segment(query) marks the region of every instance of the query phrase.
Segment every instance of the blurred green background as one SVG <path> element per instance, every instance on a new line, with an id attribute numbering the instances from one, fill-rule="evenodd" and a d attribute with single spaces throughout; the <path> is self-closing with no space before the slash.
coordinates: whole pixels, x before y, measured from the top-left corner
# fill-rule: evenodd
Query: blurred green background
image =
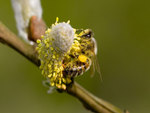
<path id="1" fill-rule="evenodd" d="M 141 0 L 55 0 L 42 0 L 43 13 L 43 17 L 49 27 L 53 23 L 54 23 L 57 16 L 63 21 L 71 20 L 71 25 L 76 28 L 90 28 L 94 31 L 98 46 L 98 55 L 103 81 L 101 81 L 98 75 L 95 75 L 92 79 L 88 73 L 84 74 L 85 75 L 76 79 L 76 80 L 87 89 L 97 96 L 106 100 L 123 109 L 128 109 L 132 113 L 150 113 L 150 40 L 150 2 L 147 0 L 139 1 Z M 57 93 L 47 94 L 47 89 L 42 84 L 42 77 L 37 67 L 12 49 L 0 43 L 0 113 L 71 113 L 90 113 L 89 111 L 85 110 L 77 99 L 64 93 L 62 94 Z M 16 25 L 10 1 L 8 0 L 0 0 L 0 20 L 14 32 L 17 33 Z"/>

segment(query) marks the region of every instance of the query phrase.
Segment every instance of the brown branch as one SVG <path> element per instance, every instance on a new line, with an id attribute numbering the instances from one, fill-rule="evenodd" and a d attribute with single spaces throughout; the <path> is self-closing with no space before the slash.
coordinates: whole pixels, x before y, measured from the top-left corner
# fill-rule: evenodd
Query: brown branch
<path id="1" fill-rule="evenodd" d="M 86 90 L 78 84 L 75 82 L 72 86 L 67 89 L 67 92 L 72 95 L 79 99 L 87 109 L 91 110 L 97 113 L 123 113 L 120 109 L 105 101 L 95 96 Z"/>
<path id="2" fill-rule="evenodd" d="M 68 87 L 66 92 L 71 95 L 79 99 L 83 104 L 86 108 L 94 112 L 99 113 L 123 113 L 123 111 L 122 111 L 118 108 L 103 100 L 97 97 L 96 97 L 89 92 L 87 91 L 75 82 L 72 86 Z M 12 48 L 19 52 L 20 53 L 32 62 L 38 66 L 39 66 L 39 61 L 37 57 L 37 55 L 34 48 L 36 47 L 30 45 L 26 43 L 9 30 L 7 27 L 0 22 L 0 42 L 1 42 L 8 45 Z"/>
<path id="3" fill-rule="evenodd" d="M 7 27 L 0 22 L 0 42 L 1 42 L 8 45 L 9 46 L 17 51 L 31 61 L 36 64 L 39 65 L 39 60 L 38 62 L 37 55 L 36 56 L 35 51 L 34 46 L 32 46 L 26 43 L 9 30 Z"/>

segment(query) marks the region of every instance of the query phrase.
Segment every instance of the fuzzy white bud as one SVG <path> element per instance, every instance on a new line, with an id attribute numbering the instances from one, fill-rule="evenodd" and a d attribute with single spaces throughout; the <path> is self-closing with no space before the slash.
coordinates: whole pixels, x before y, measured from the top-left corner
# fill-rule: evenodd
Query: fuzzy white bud
<path id="1" fill-rule="evenodd" d="M 64 57 L 71 48 L 74 41 L 75 31 L 71 26 L 70 24 L 66 23 L 57 23 L 57 20 L 56 23 L 52 25 L 52 27 L 46 30 L 44 36 L 41 36 L 42 39 L 40 40 L 39 38 L 37 41 L 38 45 L 37 49 L 36 47 L 39 56 L 38 56 L 41 62 L 41 64 L 40 68 L 42 71 L 42 75 L 43 75 L 48 78 L 50 82 L 49 81 L 50 86 L 56 86 L 57 88 L 65 90 L 66 88 L 66 82 L 63 82 L 67 80 L 66 79 L 71 81 L 71 79 L 64 78 L 63 73 L 63 61 Z"/>
<path id="2" fill-rule="evenodd" d="M 42 15 L 42 10 L 40 0 L 11 0 L 15 15 L 15 17 L 17 24 L 17 28 L 19 32 L 19 34 L 24 40 L 28 41 L 27 29 L 31 16 L 36 16 L 40 19 Z"/>
<path id="3" fill-rule="evenodd" d="M 58 47 L 60 52 L 65 53 L 69 50 L 72 45 L 74 38 L 74 31 L 72 27 L 71 28 L 70 24 L 66 23 L 60 23 L 52 27 L 51 34 L 51 35 L 54 40 L 53 46 Z"/>

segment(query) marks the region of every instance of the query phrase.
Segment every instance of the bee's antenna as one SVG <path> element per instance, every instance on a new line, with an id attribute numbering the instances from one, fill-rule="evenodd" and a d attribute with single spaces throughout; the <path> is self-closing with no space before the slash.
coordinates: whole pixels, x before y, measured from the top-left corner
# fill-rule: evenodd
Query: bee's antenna
<path id="1" fill-rule="evenodd" d="M 81 29 L 76 29 L 76 33 L 79 34 L 83 31 L 85 30 Z"/>
<path id="2" fill-rule="evenodd" d="M 82 29 L 76 29 L 76 32 L 82 32 L 84 30 Z"/>

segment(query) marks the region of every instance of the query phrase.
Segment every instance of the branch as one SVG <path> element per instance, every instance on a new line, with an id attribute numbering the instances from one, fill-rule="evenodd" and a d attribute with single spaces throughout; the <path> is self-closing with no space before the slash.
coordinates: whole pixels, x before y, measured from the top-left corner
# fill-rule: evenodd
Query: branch
<path id="1" fill-rule="evenodd" d="M 68 87 L 66 93 L 67 93 L 79 99 L 83 104 L 86 108 L 94 112 L 99 113 L 123 113 L 123 111 L 122 111 L 118 108 L 103 100 L 97 97 L 96 97 L 89 92 L 87 91 L 78 84 L 75 82 L 72 86 Z M 32 46 L 26 43 L 9 30 L 7 27 L 0 22 L 0 42 L 6 44 L 20 53 L 32 62 L 38 66 L 40 65 L 39 61 L 37 57 L 37 55 L 35 51 L 35 46 Z"/>
<path id="2" fill-rule="evenodd" d="M 72 86 L 67 89 L 67 93 L 72 94 L 70 95 L 74 96 L 80 100 L 86 108 L 94 112 L 99 113 L 123 113 L 120 109 L 105 101 L 95 96 L 86 90 L 77 83 L 75 82 Z"/>
<path id="3" fill-rule="evenodd" d="M 17 51 L 28 59 L 34 63 L 34 64 L 39 65 L 39 62 L 37 58 L 37 54 L 35 54 L 35 51 L 34 46 L 32 46 L 23 41 L 22 39 L 18 37 L 13 33 L 4 25 L 0 22 L 0 42 L 1 42 L 8 45 L 9 46 Z"/>
<path id="4" fill-rule="evenodd" d="M 13 8 L 15 16 L 15 20 L 16 20 L 17 27 L 19 34 L 22 38 L 23 39 L 28 42 L 29 42 L 28 37 L 28 29 L 29 21 L 31 17 L 31 16 L 35 15 L 33 16 L 37 16 L 38 20 L 41 19 L 42 15 L 42 10 L 40 0 L 11 0 L 11 1 Z"/>

